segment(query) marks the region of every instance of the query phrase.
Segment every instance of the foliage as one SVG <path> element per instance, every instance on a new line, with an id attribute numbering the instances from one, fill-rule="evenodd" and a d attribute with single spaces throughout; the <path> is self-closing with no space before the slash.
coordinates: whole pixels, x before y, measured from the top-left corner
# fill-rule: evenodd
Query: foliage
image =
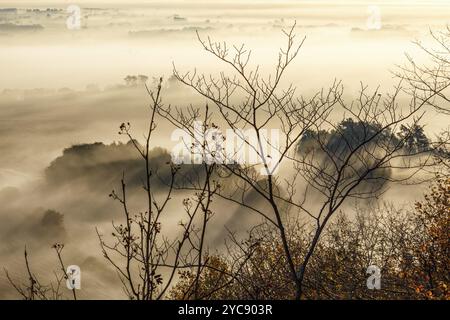
<path id="1" fill-rule="evenodd" d="M 414 208 L 402 210 L 387 204 L 374 208 L 358 208 L 354 217 L 340 213 L 328 227 L 317 247 L 309 268 L 305 276 L 305 289 L 304 298 L 309 299 L 449 299 L 449 223 L 450 179 L 439 179 L 422 201 L 416 203 Z M 228 253 L 214 257 L 214 265 L 226 270 L 231 269 L 226 256 L 233 255 L 233 251 L 246 246 L 256 246 L 257 248 L 233 283 L 208 297 L 214 299 L 293 299 L 296 290 L 292 285 L 280 242 L 273 228 L 265 224 L 253 230 L 248 240 L 237 245 Z M 302 259 L 305 253 L 305 245 L 311 240 L 306 226 L 296 224 L 289 229 L 289 239 L 295 253 L 295 260 Z M 190 286 L 195 274 L 185 271 L 169 296 L 174 299 L 187 298 L 183 295 Z M 381 290 L 369 290 L 366 285 L 368 266 L 375 264 L 381 269 Z M 203 274 L 201 278 L 202 290 L 209 290 L 218 280 L 218 272 L 211 271 Z"/>

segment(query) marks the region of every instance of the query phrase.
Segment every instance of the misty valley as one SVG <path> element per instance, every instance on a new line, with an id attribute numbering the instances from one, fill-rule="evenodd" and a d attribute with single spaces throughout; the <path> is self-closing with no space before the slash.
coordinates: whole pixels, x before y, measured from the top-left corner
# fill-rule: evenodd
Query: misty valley
<path id="1" fill-rule="evenodd" d="M 197 0 L 135 3 L 81 0 L 70 5 L 37 0 L 0 4 L 0 254 L 0 300 L 48 300 L 449 300 L 450 152 L 449 148 L 450 84 L 450 7 L 446 2 L 412 0 L 408 2 L 385 0 L 375 5 L 366 1 L 229 1 L 205 2 Z M 272 304 L 223 304 L 221 308 L 185 303 L 177 308 L 178 315 L 199 315 L 209 318 L 221 315 L 272 315 Z"/>

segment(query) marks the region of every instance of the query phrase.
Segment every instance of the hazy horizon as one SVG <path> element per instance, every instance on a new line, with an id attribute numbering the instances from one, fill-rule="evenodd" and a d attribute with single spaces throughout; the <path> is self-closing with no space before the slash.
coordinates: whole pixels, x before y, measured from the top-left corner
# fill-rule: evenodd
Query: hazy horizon
<path id="1" fill-rule="evenodd" d="M 286 73 L 281 85 L 286 88 L 291 83 L 298 88 L 296 93 L 307 97 L 330 87 L 336 79 L 342 81 L 346 102 L 358 96 L 361 82 L 386 97 L 399 81 L 391 72 L 407 61 L 405 54 L 413 55 L 419 62 L 426 61 L 414 41 L 431 44 L 430 30 L 440 31 L 450 23 L 450 0 L 417 0 L 311 1 L 240 0 L 224 1 L 183 0 L 165 1 L 33 1 L 0 2 L 0 161 L 0 200 L 5 202 L 0 208 L 0 258 L 17 277 L 23 263 L 23 241 L 29 241 L 34 252 L 32 256 L 36 272 L 44 272 L 54 265 L 54 257 L 48 254 L 49 243 L 61 236 L 73 250 L 68 257 L 88 269 L 86 276 L 91 282 L 83 297 L 120 298 L 122 294 L 120 288 L 108 291 L 117 281 L 114 273 L 103 260 L 98 245 L 94 225 L 107 230 L 112 220 L 120 215 L 120 209 L 109 201 L 108 194 L 120 179 L 117 169 L 122 164 L 131 171 L 136 181 L 139 171 L 133 172 L 137 154 L 126 153 L 125 160 L 115 153 L 128 152 L 124 136 L 117 135 L 121 122 L 130 122 L 139 141 L 143 141 L 143 133 L 147 124 L 149 97 L 142 83 L 130 85 L 123 80 L 127 75 L 146 75 L 150 88 L 155 78 L 164 77 L 162 94 L 164 104 L 184 108 L 190 105 L 203 106 L 207 101 L 172 78 L 173 64 L 183 72 L 194 70 L 215 74 L 232 70 L 203 50 L 196 36 L 197 30 L 202 38 L 238 45 L 245 44 L 252 52 L 252 67 L 259 65 L 263 75 L 273 73 L 279 49 L 285 42 L 282 31 L 295 25 L 296 40 L 306 39 L 297 57 Z M 400 206 L 420 197 L 427 186 L 405 186 L 394 187 L 382 200 L 393 201 Z M 431 139 L 448 127 L 448 120 L 430 107 L 423 119 L 424 131 Z M 175 128 L 167 121 L 161 120 L 152 147 L 162 147 L 169 151 L 173 145 L 169 135 Z M 66 25 L 69 14 L 65 11 L 70 4 L 81 7 L 81 27 L 72 29 Z M 214 224 L 217 233 L 210 236 L 217 249 L 229 217 L 222 214 Z M 0 300 L 14 295 L 4 275 L 0 272 Z M 372 28 L 369 23 L 374 7 L 380 10 L 380 28 Z M 55 219 L 51 235 L 45 233 L 46 215 Z M 235 214 L 240 208 L 218 201 L 218 205 Z M 162 149 L 152 150 L 159 162 L 167 156 Z M 47 211 L 55 210 L 64 216 L 63 223 Z M 408 99 L 402 96 L 399 108 L 408 108 Z M 281 175 L 292 175 L 291 168 L 283 168 Z M 175 213 L 181 209 L 171 203 L 170 210 Z M 168 220 L 175 223 L 179 216 L 174 215 Z M 184 194 L 177 194 L 176 201 L 181 200 Z M 345 116 L 342 111 L 336 118 Z M 143 206 L 136 205 L 136 212 Z"/>

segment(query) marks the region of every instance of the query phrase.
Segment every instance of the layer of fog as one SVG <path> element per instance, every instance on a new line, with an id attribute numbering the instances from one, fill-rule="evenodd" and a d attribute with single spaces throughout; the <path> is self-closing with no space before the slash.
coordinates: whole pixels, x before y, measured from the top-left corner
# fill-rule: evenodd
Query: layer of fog
<path id="1" fill-rule="evenodd" d="M 107 197 L 111 189 L 117 187 L 121 174 L 120 170 L 114 171 L 110 178 L 93 185 L 83 176 L 76 182 L 66 176 L 61 176 L 62 185 L 49 182 L 45 169 L 69 147 L 76 144 L 100 142 L 110 144 L 117 141 L 126 142 L 117 134 L 119 123 L 130 121 L 137 138 L 142 137 L 147 121 L 149 99 L 143 86 L 130 87 L 123 84 L 122 79 L 129 74 L 170 77 L 173 60 L 183 72 L 195 68 L 206 73 L 229 70 L 202 50 L 196 38 L 195 29 L 203 36 L 236 44 L 245 43 L 253 50 L 254 64 L 261 64 L 263 73 L 272 70 L 279 47 L 284 44 L 280 28 L 290 26 L 296 20 L 298 37 L 307 36 L 306 42 L 282 85 L 292 82 L 299 87 L 298 92 L 308 95 L 331 84 L 335 78 L 344 80 L 348 96 L 356 95 L 361 80 L 374 88 L 380 84 L 384 93 L 396 82 L 389 70 L 404 60 L 403 52 L 418 53 L 411 41 L 417 38 L 427 42 L 427 28 L 440 29 L 450 17 L 450 7 L 426 4 L 406 6 L 399 4 L 382 6 L 382 30 L 367 30 L 367 4 L 338 5 L 288 2 L 214 4 L 179 2 L 150 4 L 144 7 L 117 5 L 114 9 L 107 5 L 83 6 L 82 30 L 67 30 L 65 6 L 52 4 L 37 6 L 20 5 L 17 11 L 0 11 L 0 196 L 0 260 L 14 278 L 24 279 L 23 246 L 28 246 L 35 274 L 51 276 L 51 270 L 57 270 L 57 261 L 49 246 L 56 241 L 66 243 L 65 258 L 67 263 L 80 265 L 83 271 L 83 288 L 81 296 L 85 298 L 123 298 L 116 275 L 103 260 L 94 227 L 108 235 L 111 219 L 121 219 L 120 207 Z M 236 222 L 257 223 L 251 217 L 232 220 L 239 208 L 226 204 L 227 212 L 219 211 L 214 218 L 214 235 L 207 240 L 219 247 L 226 227 L 236 227 Z M 165 81 L 163 103 L 181 106 L 189 104 L 202 105 L 205 101 L 177 83 Z M 386 199 L 401 204 L 420 197 L 424 187 L 409 186 L 392 188 Z M 161 120 L 156 131 L 154 146 L 171 147 L 170 134 L 174 128 Z M 445 119 L 428 110 L 425 131 L 431 136 L 447 126 Z M 176 226 L 182 213 L 179 209 L 183 194 L 178 194 L 170 204 L 168 226 Z M 0 298 L 16 297 L 7 283 L 4 274 L 0 272 Z M 143 200 L 137 196 L 130 199 L 138 211 Z M 289 175 L 291 169 L 286 165 L 280 174 Z M 13 4 L 4 7 L 18 7 Z"/>

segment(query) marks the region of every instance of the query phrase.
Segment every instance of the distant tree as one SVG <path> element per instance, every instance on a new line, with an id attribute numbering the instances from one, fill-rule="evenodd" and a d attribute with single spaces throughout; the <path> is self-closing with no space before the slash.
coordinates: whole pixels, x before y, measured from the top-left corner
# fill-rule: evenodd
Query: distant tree
<path id="1" fill-rule="evenodd" d="M 38 226 L 38 230 L 36 230 L 43 238 L 49 237 L 55 240 L 59 240 L 65 237 L 66 231 L 64 225 L 64 215 L 57 211 L 49 209 L 44 212 L 42 217 Z"/>
<path id="2" fill-rule="evenodd" d="M 411 223 L 414 227 L 414 235 L 411 239 L 413 260 L 410 268 L 404 275 L 410 285 L 421 298 L 430 299 L 450 299 L 450 207 L 450 178 L 439 178 L 432 188 L 430 193 L 425 196 L 425 200 L 416 203 L 416 212 L 411 218 Z"/>
<path id="3" fill-rule="evenodd" d="M 381 129 L 379 123 L 372 123 L 364 121 L 356 121 L 352 118 L 346 118 L 341 121 L 336 129 L 332 129 L 328 131 L 323 129 L 318 132 L 310 129 L 305 132 L 299 141 L 297 148 L 300 153 L 305 154 L 311 151 L 311 147 L 318 151 L 322 148 L 315 143 L 319 139 L 325 143 L 324 147 L 326 148 L 328 152 L 335 153 L 339 150 L 343 152 L 352 148 L 354 148 L 359 144 L 364 142 L 368 137 L 372 136 Z M 375 145 L 382 142 L 393 146 L 398 143 L 399 140 L 391 133 L 390 129 L 386 129 L 382 133 L 375 136 L 372 142 Z"/>
<path id="4" fill-rule="evenodd" d="M 134 87 L 138 85 L 144 85 L 147 83 L 148 77 L 149 76 L 143 75 L 127 75 L 124 79 L 126 86 L 130 87 Z M 157 86 L 157 83 L 156 84 Z"/>
<path id="5" fill-rule="evenodd" d="M 424 132 L 423 127 L 415 123 L 411 128 L 406 127 L 405 125 L 401 125 L 400 130 L 398 134 L 399 138 L 404 141 L 404 148 L 410 152 L 417 152 L 432 151 L 429 139 L 427 137 Z"/>

